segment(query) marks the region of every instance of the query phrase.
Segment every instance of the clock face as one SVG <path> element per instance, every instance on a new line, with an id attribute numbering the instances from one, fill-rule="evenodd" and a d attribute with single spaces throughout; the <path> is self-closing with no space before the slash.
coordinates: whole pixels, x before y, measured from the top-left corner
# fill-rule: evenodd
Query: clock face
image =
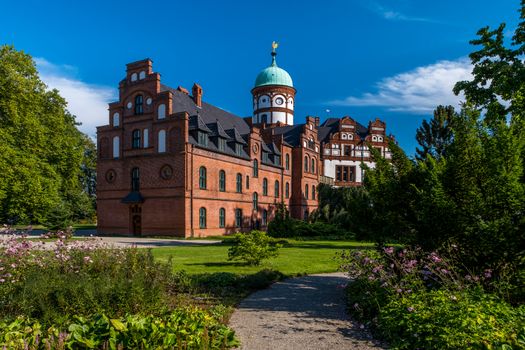
<path id="1" fill-rule="evenodd" d="M 281 105 L 285 102 L 284 101 L 283 99 L 279 97 L 279 99 L 278 97 L 275 101 L 277 105 Z"/>
<path id="2" fill-rule="evenodd" d="M 146 105 L 151 105 L 152 103 L 152 99 L 151 98 L 147 98 L 146 103 L 148 104 Z"/>
<path id="3" fill-rule="evenodd" d="M 127 108 L 130 109 L 132 108 L 132 103 L 130 102 L 127 103 Z"/>

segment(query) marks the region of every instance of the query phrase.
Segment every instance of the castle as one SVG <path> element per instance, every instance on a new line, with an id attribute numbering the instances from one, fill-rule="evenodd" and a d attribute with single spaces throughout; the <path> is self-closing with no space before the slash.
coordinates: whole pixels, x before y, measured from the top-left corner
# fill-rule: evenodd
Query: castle
<path id="1" fill-rule="evenodd" d="M 126 77 L 119 84 L 119 100 L 109 104 L 109 125 L 97 127 L 98 156 L 97 169 L 97 198 L 98 232 L 102 234 L 171 235 L 187 237 L 200 237 L 225 234 L 257 228 L 264 230 L 275 214 L 277 204 L 284 202 L 293 218 L 306 219 L 317 207 L 317 188 L 320 182 L 336 186 L 359 186 L 363 178 L 362 164 L 374 167 L 368 148 L 370 145 L 378 149 L 386 159 L 391 157 L 385 123 L 377 119 L 365 127 L 349 117 L 327 119 L 321 125 L 319 117 L 306 117 L 305 124 L 294 123 L 295 89 L 290 75 L 277 65 L 274 45 L 271 64 L 257 75 L 252 93 L 253 113 L 250 117 L 239 117 L 203 101 L 203 88 L 195 83 L 190 91 L 182 87 L 174 88 L 161 84 L 160 74 L 153 71 L 151 59 L 147 59 L 127 64 Z"/>

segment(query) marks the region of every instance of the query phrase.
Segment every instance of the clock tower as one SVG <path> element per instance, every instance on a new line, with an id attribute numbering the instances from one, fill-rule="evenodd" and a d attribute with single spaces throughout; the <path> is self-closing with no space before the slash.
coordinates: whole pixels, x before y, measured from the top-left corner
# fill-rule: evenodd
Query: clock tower
<path id="1" fill-rule="evenodd" d="M 295 90 L 291 77 L 284 69 L 278 67 L 276 61 L 276 54 L 277 43 L 273 41 L 271 54 L 272 58 L 272 64 L 260 72 L 256 78 L 255 85 L 251 92 L 253 97 L 253 113 L 252 120 L 253 124 L 263 125 L 270 125 L 278 123 L 289 125 L 293 125 L 294 114 Z"/>

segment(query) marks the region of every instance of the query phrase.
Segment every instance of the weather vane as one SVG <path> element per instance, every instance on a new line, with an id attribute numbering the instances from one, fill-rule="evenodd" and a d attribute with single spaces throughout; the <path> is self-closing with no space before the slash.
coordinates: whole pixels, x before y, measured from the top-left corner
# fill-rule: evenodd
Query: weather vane
<path id="1" fill-rule="evenodd" d="M 272 52 L 275 52 L 273 53 L 277 52 L 275 51 L 278 47 L 278 43 L 275 41 L 273 41 L 272 44 Z"/>

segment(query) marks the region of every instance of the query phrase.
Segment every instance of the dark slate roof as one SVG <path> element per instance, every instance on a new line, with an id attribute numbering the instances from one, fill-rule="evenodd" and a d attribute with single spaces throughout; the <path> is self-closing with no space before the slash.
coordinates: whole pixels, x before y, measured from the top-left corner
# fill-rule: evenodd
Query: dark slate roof
<path id="1" fill-rule="evenodd" d="M 199 114 L 203 122 L 206 124 L 214 123 L 219 121 L 224 130 L 235 128 L 242 135 L 248 134 L 250 131 L 250 127 L 243 118 L 204 102 L 202 103 L 202 107 L 200 108 L 196 106 L 191 96 L 183 92 L 161 84 L 161 91 L 171 91 L 173 95 L 173 100 L 172 107 L 173 113 L 182 112 L 188 112 L 190 116 Z"/>
<path id="2" fill-rule="evenodd" d="M 221 137 L 227 139 L 231 138 L 229 136 L 224 130 L 222 126 L 219 121 L 217 121 L 214 123 L 207 124 L 207 126 L 211 131 L 211 136 L 217 137 Z"/>
<path id="3" fill-rule="evenodd" d="M 267 144 L 263 142 L 262 145 L 262 149 L 264 152 L 271 153 L 272 151 L 268 146 Z"/>
<path id="4" fill-rule="evenodd" d="M 272 142 L 269 146 L 269 147 L 272 151 L 273 153 L 277 155 L 281 155 L 281 153 L 279 149 L 276 144 Z"/>
<path id="5" fill-rule="evenodd" d="M 328 142 L 330 135 L 338 131 L 339 127 L 339 118 L 328 118 L 322 123 L 318 129 L 318 138 L 320 142 Z M 356 123 L 356 132 L 363 140 L 368 134 L 368 128 L 357 122 Z"/>
<path id="6" fill-rule="evenodd" d="M 246 144 L 246 142 L 237 130 L 236 128 L 231 128 L 233 129 L 226 130 L 226 132 L 231 140 L 232 140 L 238 143 L 245 144 Z"/>
<path id="7" fill-rule="evenodd" d="M 200 116 L 201 115 L 193 115 L 189 117 L 189 129 L 192 130 L 198 130 L 203 131 L 208 133 L 212 133 L 212 132 L 204 122 Z"/>
<path id="8" fill-rule="evenodd" d="M 288 125 L 274 128 L 274 135 L 283 135 L 284 142 L 288 144 L 293 147 L 300 145 L 300 135 L 303 129 L 305 124 L 299 124 L 297 125 Z"/>

